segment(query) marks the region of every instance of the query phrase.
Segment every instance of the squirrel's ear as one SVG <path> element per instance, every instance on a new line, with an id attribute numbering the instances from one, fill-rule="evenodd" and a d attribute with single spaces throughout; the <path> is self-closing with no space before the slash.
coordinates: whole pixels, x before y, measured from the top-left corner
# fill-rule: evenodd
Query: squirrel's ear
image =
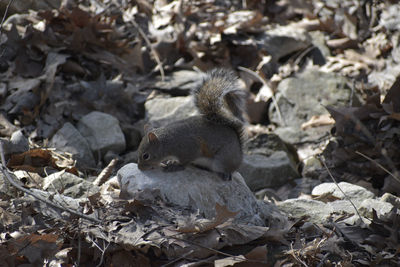
<path id="1" fill-rule="evenodd" d="M 146 123 L 144 126 L 144 133 L 146 133 L 146 134 L 152 130 L 153 129 L 155 128 L 149 123 Z"/>
<path id="2" fill-rule="evenodd" d="M 148 139 L 150 143 L 158 142 L 158 138 L 154 132 L 148 132 L 147 135 Z"/>

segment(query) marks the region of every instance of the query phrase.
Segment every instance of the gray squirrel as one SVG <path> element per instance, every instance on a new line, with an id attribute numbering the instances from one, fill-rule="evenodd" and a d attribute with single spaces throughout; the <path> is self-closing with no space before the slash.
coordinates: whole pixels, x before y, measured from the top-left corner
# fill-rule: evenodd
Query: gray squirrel
<path id="1" fill-rule="evenodd" d="M 226 69 L 219 68 L 206 73 L 205 77 L 201 86 L 193 91 L 195 104 L 201 114 L 189 117 L 185 119 L 173 122 L 165 126 L 158 128 L 145 127 L 145 134 L 138 148 L 138 169 L 143 170 L 151 169 L 167 162 L 164 170 L 171 171 L 178 170 L 190 163 L 204 167 L 218 174 L 225 180 L 231 179 L 231 173 L 238 169 L 242 161 L 242 148 L 244 128 L 244 121 L 243 117 L 246 93 L 240 89 L 234 72 Z M 177 159 L 180 164 L 175 164 Z M 171 163 L 171 158 L 175 163 Z"/>

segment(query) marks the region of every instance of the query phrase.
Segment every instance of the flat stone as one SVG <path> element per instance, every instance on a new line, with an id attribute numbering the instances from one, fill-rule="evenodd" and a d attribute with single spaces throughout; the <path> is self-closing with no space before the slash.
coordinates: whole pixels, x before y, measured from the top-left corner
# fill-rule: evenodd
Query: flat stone
<path id="1" fill-rule="evenodd" d="M 371 192 L 364 188 L 360 186 L 351 184 L 346 182 L 340 182 L 338 185 L 350 199 L 360 201 L 360 202 L 364 200 L 365 199 L 369 199 L 374 198 L 375 195 Z M 345 199 L 345 197 L 341 191 L 335 183 L 324 183 L 315 187 L 312 192 L 312 195 L 317 196 L 328 194 L 332 194 L 332 196 L 333 196 L 340 199 Z"/>
<path id="2" fill-rule="evenodd" d="M 57 192 L 64 195 L 69 197 L 76 198 L 87 197 L 96 193 L 100 191 L 99 187 L 94 185 L 94 184 L 72 174 L 64 171 L 59 171 L 61 172 L 54 173 L 48 176 L 43 179 L 43 190 L 51 192 Z"/>
<path id="3" fill-rule="evenodd" d="M 197 115 L 198 113 L 197 109 L 194 104 L 192 95 L 185 97 L 175 97 L 171 98 L 157 97 L 149 100 L 145 102 L 146 115 L 146 119 L 151 122 L 154 127 L 158 127 L 163 126 L 175 121 L 179 120 L 184 119 L 190 116 Z"/>
<path id="4" fill-rule="evenodd" d="M 299 177 L 299 175 L 288 154 L 283 151 L 277 151 L 268 157 L 258 154 L 248 155 L 244 155 L 242 164 L 239 169 L 239 171 L 243 176 L 250 189 L 254 191 L 265 188 L 278 187 L 288 182 L 288 181 Z"/>
<path id="5" fill-rule="evenodd" d="M 184 171 L 170 172 L 164 172 L 160 169 L 156 169 L 142 172 L 137 168 L 137 164 L 131 163 L 121 168 L 118 172 L 117 175 L 121 190 L 121 195 L 127 198 L 131 198 L 141 191 L 149 190 L 153 192 L 159 192 L 159 195 L 164 202 L 183 207 L 189 207 L 195 210 L 197 209 L 207 218 L 211 218 L 215 217 L 215 209 L 216 203 L 226 207 L 230 212 L 239 212 L 234 219 L 240 222 L 263 226 L 268 221 L 274 220 L 273 212 L 278 212 L 274 205 L 258 201 L 244 182 L 239 173 L 234 173 L 231 181 L 224 181 L 217 175 L 207 171 L 192 167 L 187 167 Z"/>
<path id="6" fill-rule="evenodd" d="M 95 167 L 96 165 L 94 157 L 89 145 L 87 141 L 80 133 L 71 123 L 67 122 L 56 133 L 52 138 L 50 142 L 50 145 L 62 151 L 68 152 L 72 154 L 73 158 L 77 160 L 77 166 L 88 167 Z"/>
<path id="7" fill-rule="evenodd" d="M 333 211 L 331 207 L 321 201 L 314 200 L 310 199 L 289 199 L 284 201 L 277 204 L 278 208 L 282 211 L 289 214 L 295 218 L 301 218 L 304 216 L 308 216 L 310 221 L 316 223 L 321 223 L 326 221 L 330 216 Z"/>
<path id="8" fill-rule="evenodd" d="M 93 153 L 97 153 L 100 152 L 102 156 L 103 156 L 110 150 L 118 154 L 124 151 L 126 147 L 125 137 L 119 125 L 119 121 L 114 117 L 108 114 L 100 112 L 95 111 L 88 114 L 81 118 L 77 125 L 78 130 L 84 138 L 86 138 Z"/>
<path id="9" fill-rule="evenodd" d="M 293 77 L 287 78 L 281 81 L 278 85 L 276 99 L 283 120 L 281 120 L 276 110 L 274 105 L 270 105 L 269 116 L 271 121 L 284 128 L 284 130 L 277 131 L 278 135 L 285 141 L 291 143 L 300 142 L 300 141 L 317 139 L 325 134 L 330 128 L 330 126 L 311 127 L 305 130 L 301 130 L 301 125 L 310 120 L 312 116 L 327 114 L 325 106 L 334 105 L 347 106 L 351 97 L 351 91 L 347 84 L 347 79 L 337 74 L 322 72 L 315 68 L 311 68 Z M 356 102 L 355 98 L 352 102 Z"/>

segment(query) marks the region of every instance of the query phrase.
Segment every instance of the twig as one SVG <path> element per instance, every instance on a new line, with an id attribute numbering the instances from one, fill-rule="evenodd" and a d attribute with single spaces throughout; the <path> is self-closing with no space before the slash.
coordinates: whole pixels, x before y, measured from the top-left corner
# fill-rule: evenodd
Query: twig
<path id="1" fill-rule="evenodd" d="M 87 237 L 94 245 L 96 247 L 101 251 L 101 257 L 100 262 L 95 266 L 97 267 L 102 266 L 104 261 L 104 257 L 105 253 L 108 248 L 110 244 L 108 241 L 106 246 L 105 243 L 106 241 L 103 239 L 102 238 L 103 244 L 103 248 L 93 240 L 90 236 L 89 234 Z"/>
<path id="2" fill-rule="evenodd" d="M 177 262 L 182 259 L 185 259 L 186 257 L 194 252 L 194 250 L 191 250 L 181 256 L 165 264 L 160 266 L 161 267 L 166 267 L 171 265 Z"/>
<path id="3" fill-rule="evenodd" d="M 108 164 L 106 168 L 105 167 L 98 176 L 93 183 L 95 185 L 100 186 L 106 182 L 109 178 L 112 172 L 118 161 L 117 159 L 112 159 L 109 164 Z"/>
<path id="4" fill-rule="evenodd" d="M 8 10 L 11 5 L 13 1 L 14 0 L 10 0 L 9 3 L 8 3 L 4 14 L 0 25 L 0 40 L 1 40 L 3 25 L 8 12 Z"/>
<path id="5" fill-rule="evenodd" d="M 353 202 L 341 188 L 338 184 L 336 180 L 330 171 L 325 162 L 325 160 L 320 157 L 320 160 L 324 166 L 332 180 L 333 180 L 335 184 L 339 189 L 345 197 L 351 204 L 355 210 L 357 214 L 363 223 L 363 219 L 362 217 L 358 211 L 358 210 Z"/>
<path id="6" fill-rule="evenodd" d="M 388 170 L 383 166 L 379 163 L 373 159 L 358 151 L 355 151 L 355 153 L 360 155 L 370 161 L 374 163 L 387 173 L 393 177 L 396 181 L 400 183 L 400 178 L 398 177 Z"/>
<path id="7" fill-rule="evenodd" d="M 238 69 L 243 71 L 251 75 L 260 81 L 265 87 L 269 88 L 269 86 L 267 82 L 259 75 L 255 72 L 247 68 L 239 66 Z M 285 121 L 284 121 L 280 110 L 276 100 L 273 92 L 271 92 L 271 96 L 273 104 L 277 112 L 279 119 L 283 126 L 287 126 L 286 125 Z"/>
<path id="8" fill-rule="evenodd" d="M 182 233 L 177 233 L 179 234 L 166 236 L 156 238 L 152 238 L 148 239 L 149 238 L 142 238 L 147 241 L 152 241 L 163 238 L 170 238 L 178 240 L 201 248 L 206 249 L 215 253 L 221 255 L 235 259 L 239 260 L 243 260 L 244 259 L 237 256 L 223 252 L 216 249 L 205 246 L 189 240 L 182 238 L 176 236 L 181 234 Z M 267 262 L 263 261 L 260 261 L 256 260 L 246 259 L 246 262 L 252 263 L 250 262 L 257 263 L 261 263 L 265 264 Z"/>
<path id="9" fill-rule="evenodd" d="M 165 77 L 163 66 L 159 56 L 157 52 L 153 47 L 150 41 L 144 32 L 136 22 L 135 20 L 131 20 L 132 24 L 136 27 L 139 33 L 145 41 L 148 46 L 150 49 L 154 57 L 158 67 L 160 71 L 162 81 L 164 81 Z"/>
<path id="10" fill-rule="evenodd" d="M 48 205 L 68 212 L 77 216 L 88 220 L 97 223 L 101 223 L 101 221 L 97 219 L 84 214 L 74 210 L 67 207 L 64 207 L 58 204 L 52 202 L 36 194 L 30 190 L 25 188 L 20 185 L 11 177 L 10 172 L 6 166 L 6 164 L 3 147 L 3 143 L 4 142 L 0 141 L 0 149 L 1 163 L 0 165 L 1 171 L 4 175 L 5 179 L 12 185 L 21 191 L 27 194 L 32 196 L 36 199 Z"/>

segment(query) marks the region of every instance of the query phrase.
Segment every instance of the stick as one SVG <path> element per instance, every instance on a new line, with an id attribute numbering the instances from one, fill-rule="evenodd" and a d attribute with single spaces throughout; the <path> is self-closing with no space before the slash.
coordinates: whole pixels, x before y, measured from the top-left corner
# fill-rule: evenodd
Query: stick
<path id="1" fill-rule="evenodd" d="M 84 214 L 69 208 L 68 207 L 64 207 L 58 204 L 52 202 L 36 194 L 30 190 L 25 188 L 20 185 L 11 177 L 10 172 L 6 166 L 6 164 L 3 147 L 3 143 L 4 142 L 0 141 L 0 149 L 1 163 L 0 165 L 1 171 L 4 175 L 5 179 L 12 185 L 21 191 L 27 194 L 32 196 L 36 199 L 48 205 L 68 212 L 77 216 L 88 220 L 97 223 L 101 223 L 101 221 L 97 219 Z"/>
<path id="2" fill-rule="evenodd" d="M 330 171 L 325 162 L 321 157 L 320 159 L 327 171 L 329 175 L 334 182 L 335 184 L 343 194 L 345 197 L 351 204 L 354 208 L 357 214 L 363 223 L 363 219 L 355 205 L 349 197 L 345 193 L 338 184 L 336 180 Z"/>

